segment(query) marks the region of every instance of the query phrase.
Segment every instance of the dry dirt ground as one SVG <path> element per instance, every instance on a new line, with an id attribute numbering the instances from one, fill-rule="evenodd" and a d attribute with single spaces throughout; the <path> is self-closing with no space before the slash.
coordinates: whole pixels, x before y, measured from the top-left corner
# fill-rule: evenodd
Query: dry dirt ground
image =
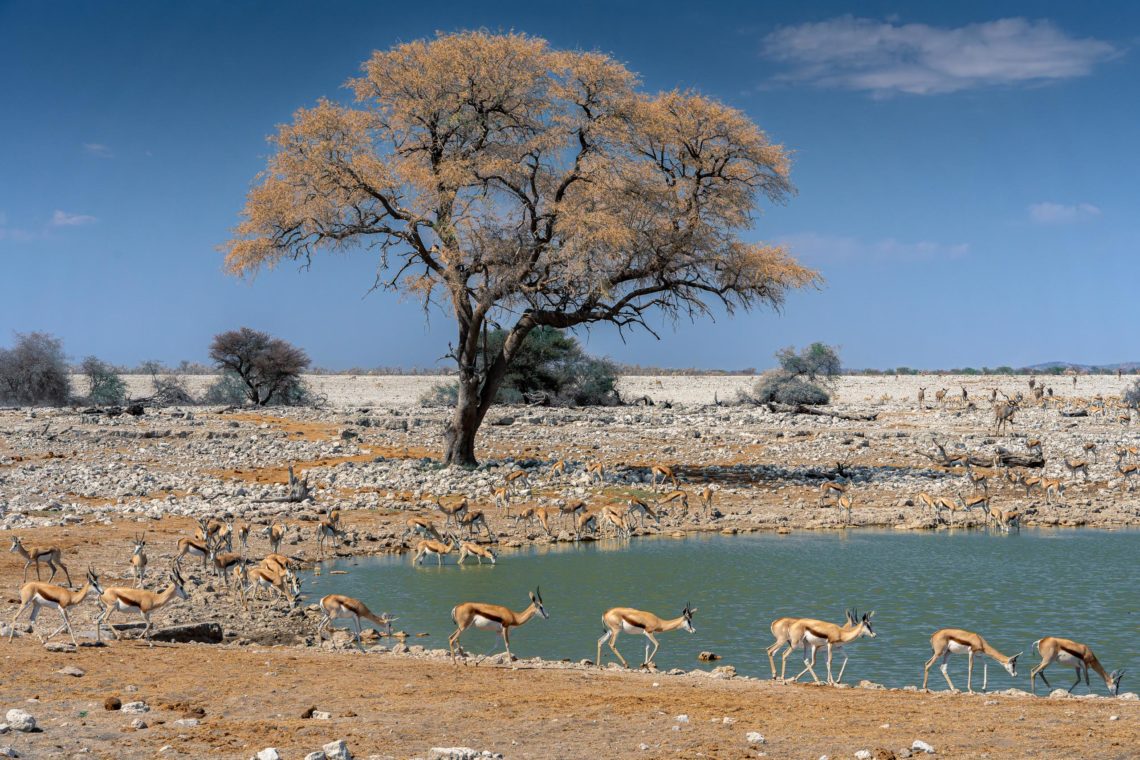
<path id="1" fill-rule="evenodd" d="M 500 545 L 572 539 L 563 527 L 551 539 L 534 527 L 515 526 L 491 506 L 490 491 L 520 460 L 533 460 L 536 475 L 561 456 L 577 464 L 565 481 L 535 484 L 514 508 L 568 498 L 617 503 L 632 495 L 657 496 L 644 480 L 648 463 L 676 464 L 683 489 L 717 484 L 719 517 L 669 514 L 660 530 L 787 530 L 843 528 L 846 520 L 833 506 L 817 506 L 817 487 L 842 461 L 857 499 L 852 524 L 944 530 L 911 499 L 920 488 L 948 495 L 969 492 L 962 472 L 924 458 L 936 437 L 952 452 L 1024 451 L 1027 437 L 1043 438 L 1047 475 L 1065 478 L 1067 488 L 1059 504 L 994 480 L 995 501 L 1025 513 L 1026 524 L 1119 527 L 1140 525 L 1140 502 L 1116 474 L 1114 448 L 1140 444 L 1133 426 L 1112 403 L 1129 379 L 1057 380 L 1055 402 L 1023 410 L 1012 433 L 993 435 L 986 396 L 993 378 L 846 378 L 837 391 L 836 411 L 877 414 L 875 421 L 836 421 L 712 404 L 729 399 L 751 378 L 630 378 L 623 381 L 626 397 L 650 395 L 657 407 L 583 411 L 507 409 L 482 434 L 481 453 L 502 465 L 464 475 L 442 471 L 421 459 L 439 456 L 439 426 L 447 412 L 418 408 L 414 399 L 437 378 L 317 378 L 333 406 L 321 411 L 150 410 L 142 417 L 97 417 L 68 410 L 0 411 L 0 542 L 18 533 L 26 544 L 57 543 L 76 583 L 92 564 L 107 585 L 125 577 L 131 538 L 145 528 L 153 568 L 168 568 L 177 539 L 193 532 L 193 516 L 235 515 L 256 524 L 280 520 L 291 526 L 285 553 L 315 561 L 314 521 L 327 508 L 340 507 L 352 540 L 337 550 L 341 555 L 405 551 L 404 520 L 411 513 L 432 516 L 431 497 L 466 494 L 487 513 Z M 159 625 L 215 619 L 226 628 L 226 643 L 143 646 L 131 640 L 69 653 L 45 651 L 31 635 L 0 646 L 0 713 L 23 707 L 38 718 L 43 734 L 0 734 L 0 747 L 12 746 L 25 757 L 247 757 L 271 745 L 291 760 L 343 737 L 357 757 L 425 757 L 430 747 L 464 745 L 517 757 L 736 757 L 841 758 L 862 749 L 896 751 L 922 738 L 944 757 L 1136 757 L 1140 748 L 1140 704 L 1135 701 L 939 695 L 775 685 L 751 680 L 520 667 L 453 667 L 445 661 L 397 655 L 312 647 L 315 613 L 280 602 L 259 602 L 248 617 L 222 585 L 187 562 L 191 598 L 157 614 Z M 15 609 L 23 562 L 5 550 L 0 556 L 1 622 L 8 622 Z M 258 502 L 252 497 L 280 495 L 290 463 L 313 484 L 316 502 L 284 505 Z M 148 701 L 147 729 L 130 729 L 133 716 L 102 709 L 107 696 Z M 1097 445 L 1089 480 L 1067 474 L 1059 462 Z M 972 401 L 934 402 L 934 389 L 966 384 Z M 601 460 L 612 475 L 605 487 L 590 485 L 581 468 Z M 77 628 L 90 632 L 93 603 L 76 613 Z M 999 381 L 1004 393 L 1026 390 L 1024 377 Z M 256 558 L 267 551 L 265 539 L 254 533 L 249 552 Z M 310 706 L 332 714 L 329 721 L 299 717 Z M 56 613 L 44 610 L 37 631 L 55 627 Z M 917 410 L 913 394 L 927 385 L 927 409 Z M 70 664 L 87 671 L 79 678 L 56 673 Z M 763 746 L 746 742 L 750 730 L 766 736 Z M 1063 415 L 1091 409 L 1089 418 Z"/>

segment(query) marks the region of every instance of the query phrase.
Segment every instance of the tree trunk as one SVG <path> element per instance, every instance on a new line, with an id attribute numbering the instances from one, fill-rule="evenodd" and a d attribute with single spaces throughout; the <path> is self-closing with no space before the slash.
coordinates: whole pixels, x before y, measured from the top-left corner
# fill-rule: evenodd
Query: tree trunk
<path id="1" fill-rule="evenodd" d="M 525 314 L 510 331 L 500 351 L 482 372 L 478 372 L 475 353 L 478 349 L 477 342 L 460 340 L 460 351 L 457 402 L 452 418 L 445 432 L 445 449 L 444 463 L 449 466 L 474 467 L 478 464 L 475 454 L 475 438 L 478 430 L 493 402 L 511 360 L 515 357 L 527 334 L 533 329 L 534 325 L 529 316 Z"/>

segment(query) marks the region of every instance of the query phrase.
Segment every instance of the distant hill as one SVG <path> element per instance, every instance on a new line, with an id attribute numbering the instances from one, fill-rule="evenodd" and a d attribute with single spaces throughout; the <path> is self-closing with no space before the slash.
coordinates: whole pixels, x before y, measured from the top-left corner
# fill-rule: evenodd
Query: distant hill
<path id="1" fill-rule="evenodd" d="M 1028 366 L 1023 369 L 1043 373 L 1069 369 L 1073 369 L 1080 372 L 1115 372 L 1119 370 L 1130 374 L 1140 369 L 1140 362 L 1124 362 L 1102 365 L 1089 365 L 1058 361 L 1053 361 Z"/>

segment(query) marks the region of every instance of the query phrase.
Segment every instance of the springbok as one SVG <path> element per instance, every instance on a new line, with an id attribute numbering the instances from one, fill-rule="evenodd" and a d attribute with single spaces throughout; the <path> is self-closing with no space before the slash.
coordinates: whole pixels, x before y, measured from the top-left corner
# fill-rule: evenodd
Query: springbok
<path id="1" fill-rule="evenodd" d="M 653 634 L 682 629 L 691 634 L 696 632 L 691 621 L 696 610 L 687 603 L 679 617 L 669 620 L 664 620 L 651 613 L 631 608 L 612 608 L 604 613 L 602 620 L 606 632 L 598 639 L 596 664 L 600 667 L 602 663 L 602 647 L 606 642 L 625 668 L 629 667 L 627 662 L 617 649 L 616 644 L 619 633 L 624 632 L 632 635 L 643 634 L 647 640 L 644 659 L 642 667 L 651 667 L 653 659 L 659 647 L 659 643 Z M 650 642 L 654 646 L 650 652 Z"/>
<path id="2" fill-rule="evenodd" d="M 451 611 L 451 617 L 458 627 L 449 638 L 449 647 L 453 660 L 456 661 L 456 649 L 463 655 L 463 650 L 459 643 L 460 636 L 472 625 L 479 629 L 496 631 L 501 634 L 509 663 L 513 658 L 509 649 L 509 630 L 523 625 L 537 614 L 546 619 L 550 618 L 543 605 L 540 589 L 529 593 L 530 605 L 520 612 L 515 612 L 503 606 L 476 602 L 466 602 L 455 606 Z"/>

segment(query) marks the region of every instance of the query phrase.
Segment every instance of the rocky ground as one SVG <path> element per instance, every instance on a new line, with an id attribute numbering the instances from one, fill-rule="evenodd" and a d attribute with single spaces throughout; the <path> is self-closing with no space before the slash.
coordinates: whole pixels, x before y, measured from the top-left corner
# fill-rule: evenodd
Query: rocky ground
<path id="1" fill-rule="evenodd" d="M 415 399 L 438 378 L 322 377 L 312 379 L 330 406 L 315 410 L 146 409 L 140 417 L 73 409 L 0 410 L 0 541 L 19 534 L 25 545 L 57 543 L 75 582 L 93 565 L 106 585 L 127 576 L 131 539 L 144 530 L 154 576 L 170 567 L 179 537 L 192 534 L 195 517 L 231 517 L 254 524 L 248 554 L 260 558 L 269 548 L 258 527 L 277 520 L 289 526 L 282 551 L 308 561 L 316 560 L 315 523 L 325 509 L 340 508 L 347 533 L 339 555 L 406 551 L 405 520 L 413 513 L 441 520 L 432 500 L 465 497 L 485 512 L 498 545 L 575 540 L 568 523 L 557 523 L 550 536 L 537 525 L 516 524 L 492 504 L 491 492 L 519 467 L 532 474 L 511 510 L 584 499 L 594 508 L 638 497 L 652 504 L 660 494 L 649 484 L 649 465 L 667 463 L 692 497 L 688 513 L 675 506 L 638 532 L 845 529 L 849 517 L 832 505 L 819 506 L 818 485 L 827 480 L 845 483 L 854 500 L 849 524 L 912 530 L 947 529 L 915 496 L 971 494 L 964 470 L 931 460 L 935 439 L 952 454 L 1026 453 L 1026 437 L 1042 439 L 1046 476 L 1062 478 L 1067 486 L 1055 504 L 991 476 L 993 506 L 1021 512 L 1024 525 L 1084 525 L 1108 528 L 1140 525 L 1140 499 L 1120 481 L 1114 449 L 1139 444 L 1140 435 L 1113 405 L 1127 378 L 1057 378 L 1051 401 L 1019 411 L 1012 432 L 994 435 L 988 398 L 994 378 L 844 378 L 831 411 L 876 418 L 854 421 L 770 411 L 764 407 L 725 405 L 754 380 L 737 377 L 624 378 L 624 398 L 650 397 L 655 405 L 588 410 L 508 408 L 493 410 L 481 438 L 482 467 L 469 473 L 439 467 L 440 430 L 447 411 L 418 407 Z M 1122 700 L 1031 700 L 1021 697 L 971 698 L 771 686 L 744 679 L 713 680 L 704 675 L 642 676 L 572 668 L 484 666 L 457 671 L 430 652 L 360 656 L 315 647 L 316 610 L 279 601 L 258 602 L 246 613 L 224 584 L 186 560 L 191 599 L 158 613 L 163 626 L 215 620 L 226 643 L 144 646 L 130 641 L 72 652 L 45 652 L 31 636 L 20 635 L 0 662 L 6 709 L 25 708 L 39 719 L 44 733 L 0 735 L 0 741 L 29 757 L 71 756 L 86 748 L 97 756 L 176 756 L 246 757 L 274 745 L 287 757 L 299 757 L 341 737 L 358 756 L 426 756 L 432 747 L 462 743 L 514 757 L 580 756 L 612 750 L 662 756 L 850 757 L 858 749 L 896 752 L 919 737 L 949 756 L 1130 756 L 1138 737 L 1136 703 Z M 24 562 L 12 553 L 0 555 L 0 583 L 14 613 Z M 289 466 L 313 488 L 313 498 L 299 504 L 264 501 L 284 496 Z M 102 710 L 105 695 L 128 701 L 137 693 L 158 717 Z M 1063 457 L 1090 459 L 1089 477 L 1069 476 Z M 696 492 L 714 486 L 714 512 L 699 512 Z M 606 483 L 592 484 L 584 468 L 595 461 L 606 466 Z M 90 632 L 94 604 L 76 611 L 77 627 Z M 1029 392 L 1022 377 L 998 382 L 1004 393 Z M 548 480 L 547 469 L 557 459 L 567 459 L 566 475 Z M 984 523 L 978 511 L 956 517 L 959 526 Z M 296 717 L 314 704 L 330 721 Z M 69 664 L 88 671 L 80 678 L 55 673 Z M 402 651 L 415 640 L 369 643 Z M 927 409 L 916 408 L 915 393 L 927 386 Z M 751 730 L 768 737 L 764 745 L 745 740 Z M 337 667 L 352 656 L 352 681 Z M 941 405 L 933 397 L 940 386 L 952 390 Z M 342 636 L 324 648 L 347 649 Z M 131 729 L 136 718 L 154 725 Z"/>

